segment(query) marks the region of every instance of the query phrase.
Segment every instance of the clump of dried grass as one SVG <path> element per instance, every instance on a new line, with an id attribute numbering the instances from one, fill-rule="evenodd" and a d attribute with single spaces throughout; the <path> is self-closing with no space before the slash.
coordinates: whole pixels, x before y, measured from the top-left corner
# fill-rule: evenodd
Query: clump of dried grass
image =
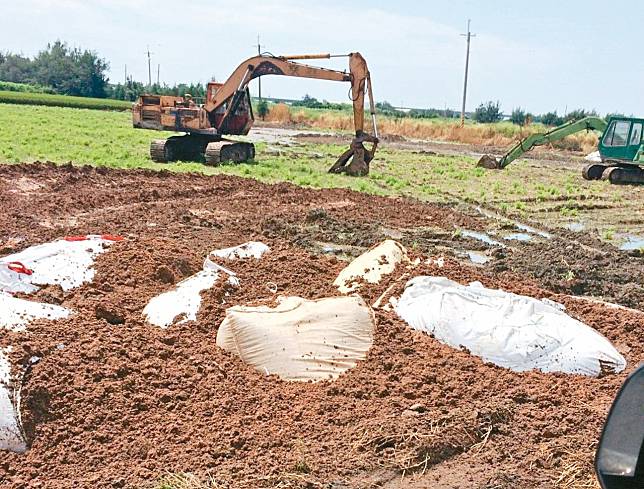
<path id="1" fill-rule="evenodd" d="M 507 420 L 511 413 L 508 409 L 502 407 L 488 412 L 453 410 L 447 415 L 438 415 L 428 412 L 408 417 L 394 417 L 389 423 L 368 424 L 362 427 L 354 446 L 354 451 L 364 458 L 376 455 L 382 465 L 397 468 L 403 475 L 419 472 L 424 473 L 427 468 L 468 450 L 482 450 L 499 425 Z"/>
<path id="2" fill-rule="evenodd" d="M 436 119 L 380 118 L 378 122 L 380 134 L 400 136 L 407 138 L 445 141 L 482 146 L 509 147 L 524 137 L 537 132 L 542 132 L 546 129 L 538 124 L 520 127 L 507 122 L 494 124 L 467 124 L 461 128 L 459 121 Z M 351 131 L 353 127 L 352 114 L 345 112 L 312 112 L 290 107 L 284 104 L 276 104 L 270 108 L 266 121 L 282 124 L 297 124 L 318 129 L 338 131 Z M 593 133 L 582 132 L 553 143 L 554 148 L 579 152 L 590 153 L 597 148 L 597 136 Z"/>

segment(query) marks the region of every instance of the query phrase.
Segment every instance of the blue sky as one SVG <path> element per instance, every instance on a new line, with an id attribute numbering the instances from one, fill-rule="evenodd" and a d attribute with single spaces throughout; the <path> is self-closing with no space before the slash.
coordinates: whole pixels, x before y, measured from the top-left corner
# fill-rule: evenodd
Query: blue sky
<path id="1" fill-rule="evenodd" d="M 473 33 L 467 110 L 487 100 L 499 100 L 505 113 L 519 106 L 536 113 L 582 107 L 603 113 L 616 111 L 644 116 L 644 98 L 641 92 L 644 70 L 642 59 L 644 3 L 637 0 L 570 0 L 527 2 L 504 0 L 471 1 L 463 0 L 417 2 L 404 0 L 298 2 L 294 0 L 252 0 L 236 1 L 196 0 L 185 3 L 167 0 L 0 0 L 4 21 L 0 35 L 0 49 L 32 55 L 52 40 L 60 39 L 74 45 L 95 50 L 111 63 L 110 79 L 122 80 L 125 63 L 136 80 L 147 80 L 146 45 L 151 45 L 153 67 L 160 63 L 162 82 L 224 80 L 243 59 L 252 55 L 258 32 L 266 49 L 275 54 L 361 51 L 370 65 L 376 99 L 414 107 L 460 108 L 465 50 L 464 32 L 467 18 L 471 18 Z M 347 100 L 347 86 L 330 82 L 263 77 L 263 94 L 278 97 L 299 98 L 307 93 L 318 98 L 339 101 Z M 345 69 L 344 58 L 319 65 Z"/>

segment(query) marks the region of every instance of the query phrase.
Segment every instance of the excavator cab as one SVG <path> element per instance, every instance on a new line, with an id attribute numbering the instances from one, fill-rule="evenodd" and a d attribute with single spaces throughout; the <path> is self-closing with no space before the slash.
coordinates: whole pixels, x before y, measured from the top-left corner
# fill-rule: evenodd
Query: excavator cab
<path id="1" fill-rule="evenodd" d="M 608 128 L 601 137 L 599 145 L 599 151 L 603 160 L 609 160 L 622 161 L 630 163 L 635 161 L 642 152 L 642 136 L 644 125 L 644 119 L 620 118 L 612 118 L 609 122 Z"/>
<path id="2" fill-rule="evenodd" d="M 247 135 L 254 121 L 254 117 L 249 89 L 246 86 L 246 89 L 236 92 L 235 95 L 215 110 L 209 113 L 209 120 L 212 127 L 216 128 L 219 134 L 238 135 Z M 208 82 L 207 88 L 206 100 L 210 100 L 215 96 L 217 92 L 224 84 L 215 82 Z M 229 107 L 232 107 L 229 112 Z"/>

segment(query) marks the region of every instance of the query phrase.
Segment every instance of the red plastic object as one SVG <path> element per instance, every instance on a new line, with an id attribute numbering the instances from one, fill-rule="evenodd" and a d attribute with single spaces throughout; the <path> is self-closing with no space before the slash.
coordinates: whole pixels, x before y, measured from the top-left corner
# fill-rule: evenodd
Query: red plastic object
<path id="1" fill-rule="evenodd" d="M 33 271 L 27 268 L 23 263 L 15 261 L 16 262 L 9 262 L 7 265 L 8 268 L 13 271 L 17 273 L 19 273 L 27 275 L 32 275 Z"/>

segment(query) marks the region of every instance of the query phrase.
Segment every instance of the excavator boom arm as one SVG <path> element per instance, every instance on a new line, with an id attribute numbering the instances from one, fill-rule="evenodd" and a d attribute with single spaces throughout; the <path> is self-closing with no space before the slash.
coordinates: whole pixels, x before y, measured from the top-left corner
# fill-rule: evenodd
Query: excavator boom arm
<path id="1" fill-rule="evenodd" d="M 370 76 L 365 59 L 358 53 L 349 53 L 349 73 L 317 67 L 291 61 L 291 59 L 326 59 L 332 56 L 328 54 L 316 55 L 302 55 L 286 57 L 258 56 L 249 59 L 240 64 L 226 81 L 206 103 L 204 107 L 206 111 L 211 112 L 216 110 L 229 100 L 237 93 L 245 89 L 251 80 L 266 75 L 277 75 L 345 82 L 351 82 L 351 96 L 353 104 L 354 125 L 357 137 L 364 135 L 364 97 L 367 84 L 369 89 L 370 109 L 373 119 L 375 132 L 377 138 L 377 130 L 375 126 L 375 106 L 371 89 Z"/>
<path id="2" fill-rule="evenodd" d="M 521 140 L 506 153 L 498 162 L 498 168 L 504 168 L 512 162 L 534 147 L 550 143 L 564 138 L 565 137 L 584 130 L 593 130 L 601 132 L 605 131 L 607 124 L 603 119 L 596 117 L 586 117 L 578 120 L 569 122 L 555 128 L 545 133 L 533 134 Z"/>

